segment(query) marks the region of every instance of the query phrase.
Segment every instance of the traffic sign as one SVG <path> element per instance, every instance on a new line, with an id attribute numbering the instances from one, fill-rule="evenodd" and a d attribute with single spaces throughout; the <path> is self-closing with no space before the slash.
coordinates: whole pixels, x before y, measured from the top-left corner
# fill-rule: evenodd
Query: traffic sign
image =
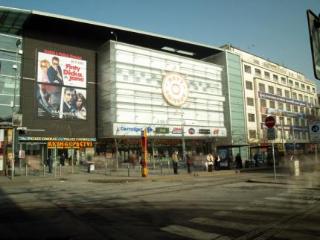
<path id="1" fill-rule="evenodd" d="M 268 128 L 267 131 L 267 136 L 268 140 L 274 140 L 276 137 L 276 133 L 275 128 Z"/>
<path id="2" fill-rule="evenodd" d="M 276 122 L 275 118 L 272 116 L 267 116 L 265 120 L 265 125 L 269 128 L 273 128 Z"/>
<path id="3" fill-rule="evenodd" d="M 320 143 L 320 121 L 310 121 L 309 124 L 309 130 L 310 142 L 313 143 Z"/>

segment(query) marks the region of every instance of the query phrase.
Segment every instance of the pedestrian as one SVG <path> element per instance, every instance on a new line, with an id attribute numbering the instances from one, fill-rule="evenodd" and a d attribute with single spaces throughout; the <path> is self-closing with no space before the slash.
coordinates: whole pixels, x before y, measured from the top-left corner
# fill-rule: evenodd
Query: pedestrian
<path id="1" fill-rule="evenodd" d="M 47 159 L 48 172 L 51 173 L 52 173 L 52 157 L 50 154 Z"/>
<path id="2" fill-rule="evenodd" d="M 186 159 L 187 168 L 189 175 L 191 173 L 192 159 L 190 154 L 188 153 L 187 152 Z"/>
<path id="3" fill-rule="evenodd" d="M 208 172 L 212 172 L 213 170 L 214 159 L 212 154 L 210 152 L 207 156 L 207 160 Z"/>
<path id="4" fill-rule="evenodd" d="M 214 169 L 216 170 L 220 170 L 220 158 L 218 154 L 215 154 L 214 157 Z"/>
<path id="5" fill-rule="evenodd" d="M 173 166 L 174 174 L 178 174 L 178 151 L 174 151 L 172 155 L 172 162 Z"/>
<path id="6" fill-rule="evenodd" d="M 236 156 L 235 161 L 235 165 L 236 171 L 234 172 L 239 173 L 240 173 L 240 169 L 242 168 L 242 161 L 240 153 L 239 152 Z"/>
<path id="7" fill-rule="evenodd" d="M 62 153 L 60 156 L 60 165 L 63 166 L 65 165 L 65 161 L 66 157 L 65 158 L 65 153 Z"/>

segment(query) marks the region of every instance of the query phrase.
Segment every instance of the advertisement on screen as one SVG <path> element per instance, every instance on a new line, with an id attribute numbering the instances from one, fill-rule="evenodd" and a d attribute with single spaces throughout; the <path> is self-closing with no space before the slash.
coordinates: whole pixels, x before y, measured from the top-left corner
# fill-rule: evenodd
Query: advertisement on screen
<path id="1" fill-rule="evenodd" d="M 36 101 L 37 105 L 37 114 L 39 118 L 43 117 L 53 119 L 75 119 L 86 120 L 86 114 L 87 108 L 86 104 L 87 100 L 86 83 L 87 82 L 86 75 L 87 70 L 86 62 L 81 57 L 65 53 L 49 50 L 38 52 L 37 67 Z"/>
<path id="2" fill-rule="evenodd" d="M 86 101 L 87 95 L 85 89 L 74 88 L 70 87 L 63 87 L 54 85 L 46 84 L 37 84 L 36 96 L 38 108 L 38 117 L 43 117 L 55 119 L 77 119 L 86 120 L 86 114 L 87 110 Z"/>
<path id="3" fill-rule="evenodd" d="M 87 78 L 86 80 L 87 72 L 87 62 L 80 57 L 70 54 L 49 50 L 45 50 L 41 52 L 38 52 L 37 77 L 37 82 L 61 85 L 73 87 L 86 88 Z"/>

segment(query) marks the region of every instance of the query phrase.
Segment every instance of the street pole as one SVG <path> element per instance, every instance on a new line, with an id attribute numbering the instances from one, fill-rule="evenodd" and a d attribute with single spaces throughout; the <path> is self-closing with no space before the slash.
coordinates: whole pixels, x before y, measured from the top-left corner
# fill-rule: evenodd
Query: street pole
<path id="1" fill-rule="evenodd" d="M 276 180 L 276 168 L 275 157 L 274 144 L 275 140 L 272 140 L 272 151 L 273 159 L 274 173 L 274 180 L 276 183 L 277 178 Z"/>

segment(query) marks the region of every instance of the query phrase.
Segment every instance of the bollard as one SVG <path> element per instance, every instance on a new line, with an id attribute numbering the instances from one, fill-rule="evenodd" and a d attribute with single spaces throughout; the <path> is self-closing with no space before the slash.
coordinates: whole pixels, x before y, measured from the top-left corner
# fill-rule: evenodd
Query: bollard
<path id="1" fill-rule="evenodd" d="M 14 173 L 15 167 L 14 162 L 14 158 L 12 159 L 11 168 L 11 180 L 15 179 L 14 178 Z"/>
<path id="2" fill-rule="evenodd" d="M 43 176 L 45 176 L 46 165 L 44 163 L 43 166 Z"/>
<path id="3" fill-rule="evenodd" d="M 130 177 L 130 166 L 128 162 L 127 169 L 128 173 L 128 177 Z"/>
<path id="4" fill-rule="evenodd" d="M 295 160 L 294 163 L 294 175 L 296 176 L 300 176 L 300 171 L 299 160 Z"/>
<path id="5" fill-rule="evenodd" d="M 162 177 L 163 174 L 162 161 L 160 161 L 160 173 Z"/>
<path id="6" fill-rule="evenodd" d="M 26 159 L 25 162 L 25 176 L 28 176 L 28 164 Z"/>
<path id="7" fill-rule="evenodd" d="M 61 178 L 62 172 L 62 165 L 60 163 L 59 168 L 59 175 Z"/>

